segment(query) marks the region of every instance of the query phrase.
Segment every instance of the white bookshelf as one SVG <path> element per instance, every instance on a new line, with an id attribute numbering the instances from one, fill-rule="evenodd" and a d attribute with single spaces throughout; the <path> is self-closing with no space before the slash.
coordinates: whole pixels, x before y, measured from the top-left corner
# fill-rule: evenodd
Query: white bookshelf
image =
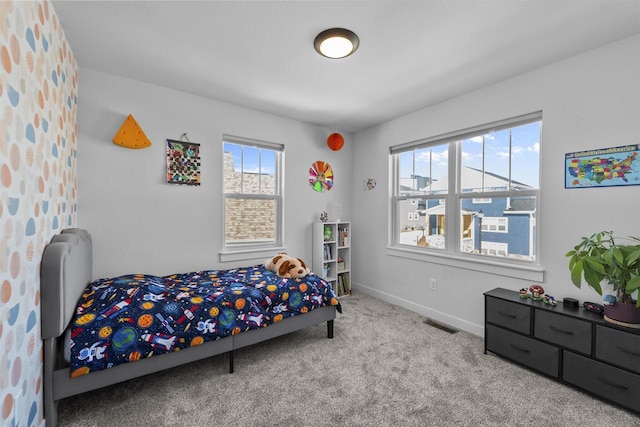
<path id="1" fill-rule="evenodd" d="M 350 222 L 318 222 L 313 224 L 313 231 L 312 235 L 313 245 L 312 271 L 316 274 L 324 278 L 331 286 L 338 297 L 340 297 L 351 294 L 351 277 L 350 273 L 351 261 L 350 245 L 351 243 L 351 227 Z"/>

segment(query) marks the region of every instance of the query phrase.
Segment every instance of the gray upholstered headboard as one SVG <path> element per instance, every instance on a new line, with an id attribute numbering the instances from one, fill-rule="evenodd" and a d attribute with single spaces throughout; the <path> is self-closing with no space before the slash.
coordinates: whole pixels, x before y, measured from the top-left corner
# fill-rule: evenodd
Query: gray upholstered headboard
<path id="1" fill-rule="evenodd" d="M 59 336 L 64 332 L 74 313 L 76 304 L 85 288 L 92 280 L 92 242 L 90 234 L 84 229 L 75 228 L 63 230 L 61 234 L 53 237 L 50 244 L 44 249 L 41 267 L 41 310 L 42 340 Z"/>

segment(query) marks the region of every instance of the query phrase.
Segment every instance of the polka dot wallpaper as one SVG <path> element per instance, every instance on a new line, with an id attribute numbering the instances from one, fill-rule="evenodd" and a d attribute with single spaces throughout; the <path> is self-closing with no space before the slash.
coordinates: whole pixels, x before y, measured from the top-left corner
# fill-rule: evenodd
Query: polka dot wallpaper
<path id="1" fill-rule="evenodd" d="M 0 2 L 0 208 L 0 354 L 0 425 L 17 425 L 24 426 L 43 425 L 42 343 L 40 333 L 40 260 L 45 245 L 64 228 L 75 226 L 77 213 L 76 152 L 76 124 L 78 68 L 52 5 L 46 1 L 4 1 Z"/>

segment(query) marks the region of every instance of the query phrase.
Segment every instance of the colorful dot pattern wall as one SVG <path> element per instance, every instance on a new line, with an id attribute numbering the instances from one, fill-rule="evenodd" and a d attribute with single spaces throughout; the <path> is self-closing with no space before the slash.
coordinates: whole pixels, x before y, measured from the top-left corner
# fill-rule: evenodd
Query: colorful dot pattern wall
<path id="1" fill-rule="evenodd" d="M 64 228 L 75 227 L 77 212 L 76 152 L 77 146 L 77 65 L 52 5 L 46 1 L 13 1 L 1 0 L 0 5 L 0 232 L 2 236 L 0 243 L 0 426 L 26 426 L 43 425 L 42 344 L 40 330 L 40 261 L 45 245 Z"/>

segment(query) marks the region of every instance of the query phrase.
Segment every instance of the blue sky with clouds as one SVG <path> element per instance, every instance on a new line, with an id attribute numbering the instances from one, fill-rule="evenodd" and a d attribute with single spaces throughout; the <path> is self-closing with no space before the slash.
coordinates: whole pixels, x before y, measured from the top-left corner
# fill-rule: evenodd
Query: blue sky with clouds
<path id="1" fill-rule="evenodd" d="M 541 121 L 525 125 L 490 133 L 462 141 L 462 166 L 483 170 L 483 147 L 484 149 L 484 171 L 508 178 L 509 174 L 509 134 L 511 130 L 511 176 L 512 180 L 537 188 L 539 184 L 539 167 L 540 133 Z M 446 176 L 448 168 L 448 151 L 447 144 L 420 149 L 400 154 L 401 178 L 408 178 L 413 174 L 432 178 L 437 180 Z"/>

